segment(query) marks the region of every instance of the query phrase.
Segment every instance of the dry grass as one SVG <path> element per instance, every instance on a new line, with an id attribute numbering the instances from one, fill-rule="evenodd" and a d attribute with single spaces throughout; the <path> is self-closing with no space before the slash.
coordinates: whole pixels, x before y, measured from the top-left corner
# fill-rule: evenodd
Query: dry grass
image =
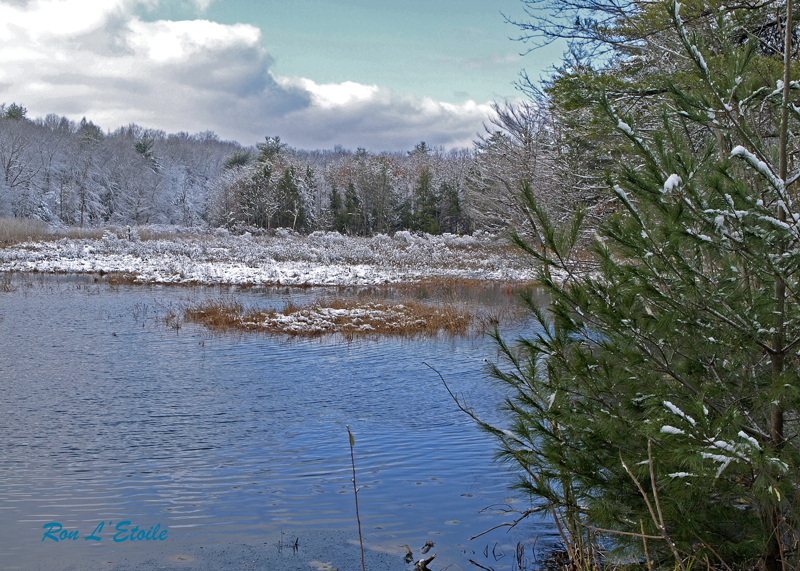
<path id="1" fill-rule="evenodd" d="M 29 240 L 40 239 L 46 236 L 50 236 L 47 224 L 38 220 L 23 218 L 0 217 L 0 244 L 4 245 L 8 245 Z"/>
<path id="2" fill-rule="evenodd" d="M 135 274 L 123 272 L 113 272 L 107 273 L 100 271 L 99 275 L 105 279 L 108 284 L 113 286 L 137 284 L 136 278 L 139 277 Z"/>
<path id="3" fill-rule="evenodd" d="M 64 238 L 77 239 L 99 239 L 103 238 L 105 230 L 102 228 L 91 228 L 69 227 L 65 229 L 56 231 L 48 235 L 45 239 L 52 240 Z"/>
<path id="4" fill-rule="evenodd" d="M 0 246 L 7 246 L 28 241 L 50 241 L 64 238 L 75 239 L 102 239 L 106 232 L 110 231 L 121 236 L 127 235 L 136 236 L 140 241 L 163 240 L 173 240 L 178 236 L 175 232 L 164 229 L 156 229 L 148 227 L 130 227 L 130 231 L 124 228 L 110 226 L 106 227 L 82 227 L 73 226 L 54 229 L 44 222 L 40 220 L 28 218 L 0 217 Z M 200 233 L 190 235 L 192 239 L 199 239 L 204 236 Z"/>
<path id="5" fill-rule="evenodd" d="M 44 221 L 28 218 L 0 217 L 0 245 L 6 246 L 27 241 L 46 241 L 64 238 L 77 239 L 98 239 L 103 237 L 104 230 L 100 228 L 88 228 L 70 227 L 54 231 Z"/>
<path id="6" fill-rule="evenodd" d="M 396 336 L 432 336 L 442 333 L 454 336 L 467 334 L 474 319 L 466 307 L 449 304 L 432 306 L 412 301 L 400 303 L 356 300 L 333 300 L 321 301 L 305 306 L 299 306 L 289 303 L 280 311 L 245 308 L 236 301 L 209 300 L 195 306 L 184 308 L 184 320 L 200 323 L 212 330 L 220 332 L 249 331 L 300 336 L 316 336 L 324 334 L 339 333 L 348 337 L 389 335 Z"/>
<path id="7" fill-rule="evenodd" d="M 190 239 L 194 241 L 203 240 L 207 240 L 208 236 L 199 231 L 188 234 L 178 234 L 173 231 L 162 229 L 157 229 L 146 227 L 131 227 L 132 232 L 136 234 L 141 241 L 174 240 L 177 238 L 183 238 Z M 121 236 L 125 234 L 122 230 L 117 230 L 116 233 Z"/>
<path id="8" fill-rule="evenodd" d="M 14 285 L 11 280 L 11 276 L 7 274 L 0 277 L 0 292 L 6 293 L 18 291 L 18 286 Z"/>

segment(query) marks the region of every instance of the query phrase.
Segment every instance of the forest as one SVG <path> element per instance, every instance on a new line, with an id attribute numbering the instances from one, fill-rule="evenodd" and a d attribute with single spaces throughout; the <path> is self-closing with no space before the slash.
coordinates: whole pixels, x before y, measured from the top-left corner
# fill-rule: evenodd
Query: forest
<path id="1" fill-rule="evenodd" d="M 516 196 L 520 180 L 535 174 L 545 178 L 551 175 L 553 158 L 546 151 L 555 144 L 545 108 L 531 103 L 495 105 L 495 115 L 472 149 L 443 150 L 422 143 L 405 153 L 372 153 L 365 149 L 309 151 L 290 148 L 276 136 L 266 136 L 264 142 L 250 148 L 218 138 L 213 132 L 168 134 L 132 124 L 107 133 L 85 118 L 79 123 L 54 115 L 31 120 L 22 104 L 0 105 L 0 216 L 34 218 L 53 224 L 85 228 L 106 225 L 168 224 L 189 227 L 217 227 L 257 233 L 281 227 L 303 233 L 324 230 L 363 236 L 407 230 L 436 234 L 505 229 L 523 218 Z M 549 206 L 563 214 L 571 210 L 567 200 L 544 193 Z"/>

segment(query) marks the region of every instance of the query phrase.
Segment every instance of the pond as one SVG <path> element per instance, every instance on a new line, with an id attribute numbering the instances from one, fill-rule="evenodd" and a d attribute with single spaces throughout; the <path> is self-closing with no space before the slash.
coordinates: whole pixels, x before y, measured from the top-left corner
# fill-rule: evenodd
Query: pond
<path id="1" fill-rule="evenodd" d="M 487 380 L 486 361 L 498 358 L 488 337 L 399 339 L 289 338 L 261 335 L 215 335 L 197 325 L 162 319 L 187 303 L 229 296 L 262 307 L 280 307 L 286 300 L 302 304 L 319 296 L 358 295 L 358 290 L 191 287 L 112 286 L 89 276 L 14 274 L 0 285 L 0 353 L 2 458 L 0 465 L 0 558 L 5 569 L 220 568 L 260 557 L 284 557 L 264 568 L 344 569 L 360 560 L 347 426 L 353 431 L 358 500 L 365 548 L 371 568 L 412 569 L 403 560 L 403 543 L 412 547 L 416 560 L 425 541 L 434 541 L 435 568 L 475 568 L 470 560 L 493 569 L 511 569 L 515 545 L 551 544 L 557 539 L 549 521 L 530 521 L 508 533 L 500 528 L 470 542 L 469 538 L 514 517 L 506 509 L 526 509 L 530 504 L 507 489 L 514 475 L 493 461 L 493 444 L 453 402 L 431 365 L 489 421 L 503 423 L 497 410 L 503 391 Z M 500 290 L 477 295 L 484 306 L 512 303 Z"/>

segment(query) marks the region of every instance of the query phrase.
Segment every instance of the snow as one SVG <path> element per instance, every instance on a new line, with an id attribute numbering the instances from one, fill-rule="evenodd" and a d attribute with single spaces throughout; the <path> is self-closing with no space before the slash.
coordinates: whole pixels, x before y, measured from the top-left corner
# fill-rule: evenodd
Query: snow
<path id="1" fill-rule="evenodd" d="M 667 425 L 666 425 L 661 428 L 660 432 L 666 434 L 682 435 L 686 433 L 685 432 L 677 428 Z"/>
<path id="2" fill-rule="evenodd" d="M 757 440 L 752 437 L 748 435 L 743 431 L 738 431 L 738 435 L 747 442 L 748 442 L 750 446 L 758 450 L 762 450 Z"/>
<path id="3" fill-rule="evenodd" d="M 730 461 L 732 459 L 729 457 L 716 454 L 706 453 L 701 453 L 702 457 L 705 459 L 710 459 L 720 463 L 725 463 Z"/>
<path id="4" fill-rule="evenodd" d="M 791 226 L 784 222 L 778 219 L 771 216 L 760 216 L 759 218 L 777 227 L 787 231 L 791 231 Z"/>
<path id="5" fill-rule="evenodd" d="M 696 426 L 696 421 L 691 417 L 687 415 L 679 408 L 669 401 L 663 401 L 664 406 L 674 414 L 684 419 L 688 422 L 693 426 Z"/>
<path id="6" fill-rule="evenodd" d="M 633 132 L 630 126 L 625 122 L 621 120 L 618 120 L 617 128 L 624 132 L 631 137 L 635 137 L 634 136 Z"/>
<path id="7" fill-rule="evenodd" d="M 743 146 L 739 145 L 734 148 L 729 155 L 732 157 L 737 157 L 742 159 L 768 180 L 773 187 L 782 195 L 785 187 L 784 182 L 774 174 L 768 165 L 764 162 L 760 160 Z"/>
<path id="8" fill-rule="evenodd" d="M 724 463 L 723 462 L 717 471 L 715 478 L 719 478 L 724 470 L 725 470 L 730 463 L 732 459 L 728 458 Z"/>
<path id="9" fill-rule="evenodd" d="M 732 453 L 736 452 L 735 448 L 730 444 L 725 441 L 721 440 L 716 440 L 712 442 L 713 446 L 718 448 Z"/>
<path id="10" fill-rule="evenodd" d="M 682 184 L 682 179 L 676 174 L 671 174 L 667 179 L 664 184 L 664 192 L 670 192 L 678 187 Z"/>
<path id="11" fill-rule="evenodd" d="M 681 7 L 681 3 L 676 3 L 674 9 L 674 17 L 679 34 L 681 38 L 705 76 L 709 77 L 709 71 L 706 63 L 702 55 L 695 45 L 689 42 L 682 20 L 679 14 Z M 732 109 L 726 109 L 729 111 Z"/>
<path id="12" fill-rule="evenodd" d="M 525 256 L 509 246 L 504 238 L 485 233 L 478 236 L 430 236 L 400 232 L 393 238 L 383 235 L 367 238 L 343 236 L 334 232 L 316 232 L 308 236 L 287 232 L 271 237 L 235 236 L 219 231 L 192 234 L 176 233 L 165 239 L 141 240 L 136 235 L 129 240 L 127 231 L 108 231 L 102 239 L 63 239 L 55 241 L 26 242 L 0 249 L 0 272 L 93 273 L 113 273 L 126 274 L 139 283 L 177 283 L 249 285 L 266 284 L 293 285 L 374 285 L 387 283 L 416 282 L 431 279 L 471 279 L 489 281 L 532 281 L 536 278 L 535 268 Z"/>
<path id="13" fill-rule="evenodd" d="M 375 327 L 368 322 L 383 325 L 387 324 L 396 329 L 401 330 L 405 328 L 424 327 L 426 322 L 419 318 L 408 308 L 400 304 L 388 306 L 376 303 L 368 303 L 360 307 L 342 308 L 334 308 L 317 305 L 288 312 L 276 312 L 263 314 L 261 323 L 255 323 L 266 330 L 287 333 L 330 333 L 344 331 L 375 331 Z"/>
<path id="14" fill-rule="evenodd" d="M 710 242 L 709 243 L 713 241 L 710 237 L 704 234 L 700 233 L 698 233 L 690 229 L 686 229 L 687 233 L 694 236 L 702 241 L 706 242 Z"/>
<path id="15" fill-rule="evenodd" d="M 768 461 L 778 466 L 784 473 L 788 473 L 789 469 L 789 466 L 784 462 L 777 458 L 768 458 Z"/>

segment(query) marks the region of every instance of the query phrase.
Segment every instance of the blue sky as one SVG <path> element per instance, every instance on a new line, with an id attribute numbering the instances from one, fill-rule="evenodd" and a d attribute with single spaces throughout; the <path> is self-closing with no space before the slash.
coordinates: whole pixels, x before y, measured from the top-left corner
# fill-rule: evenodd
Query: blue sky
<path id="1" fill-rule="evenodd" d="M 0 102 L 24 104 L 32 117 L 53 113 L 79 120 L 83 115 L 109 130 L 132 122 L 170 132 L 214 130 L 222 137 L 249 145 L 276 134 L 289 144 L 300 148 L 365 147 L 373 151 L 410 149 L 418 141 L 449 147 L 468 146 L 489 116 L 489 102 L 520 98 L 513 84 L 522 68 L 537 77 L 561 57 L 558 46 L 520 57 L 526 46 L 508 39 L 517 33 L 501 16 L 524 17 L 519 0 L 411 0 L 387 2 L 362 0 L 301 0 L 281 1 L 221 0 L 0 0 Z"/>

